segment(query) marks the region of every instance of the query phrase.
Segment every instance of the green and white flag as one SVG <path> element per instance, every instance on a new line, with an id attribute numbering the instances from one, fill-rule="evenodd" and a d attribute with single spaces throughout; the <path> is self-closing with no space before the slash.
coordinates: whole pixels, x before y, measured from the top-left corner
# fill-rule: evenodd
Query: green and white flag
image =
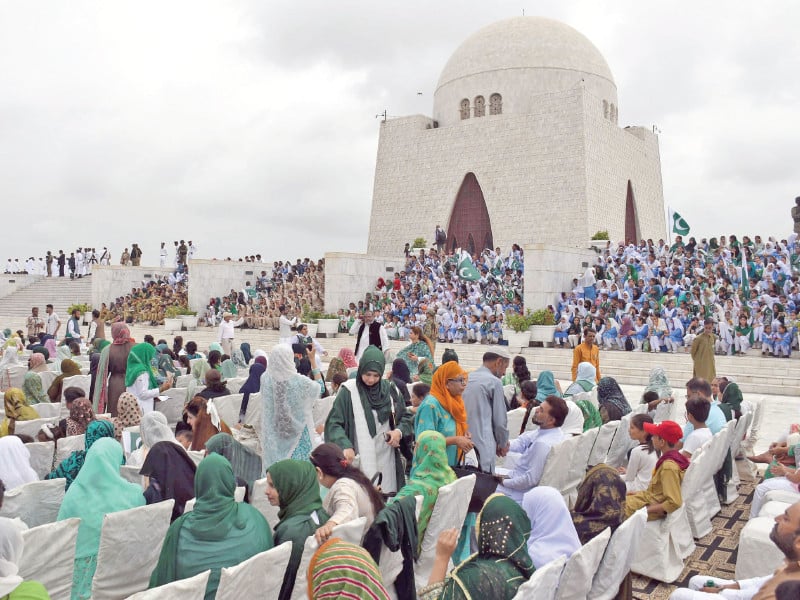
<path id="1" fill-rule="evenodd" d="M 676 234 L 681 236 L 688 235 L 690 228 L 688 224 L 678 213 L 673 211 L 672 214 L 672 232 Z"/>
<path id="2" fill-rule="evenodd" d="M 478 271 L 475 267 L 468 253 L 466 252 L 461 252 L 459 256 L 458 269 L 458 274 L 459 278 L 468 281 L 476 281 L 480 279 L 480 275 Z"/>

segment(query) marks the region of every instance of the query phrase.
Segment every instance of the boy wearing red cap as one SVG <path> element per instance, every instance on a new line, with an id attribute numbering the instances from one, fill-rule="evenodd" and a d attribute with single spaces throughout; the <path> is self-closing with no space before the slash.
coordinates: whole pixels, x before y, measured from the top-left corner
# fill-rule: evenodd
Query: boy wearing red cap
<path id="1" fill-rule="evenodd" d="M 681 427 L 673 421 L 664 421 L 660 424 L 648 423 L 643 424 L 646 432 L 652 435 L 653 445 L 660 455 L 648 488 L 644 491 L 634 493 L 627 496 L 625 509 L 627 518 L 642 507 L 647 507 L 648 520 L 655 520 L 660 519 L 682 506 L 681 484 L 686 469 L 689 465 L 689 461 L 676 447 L 683 435 Z"/>

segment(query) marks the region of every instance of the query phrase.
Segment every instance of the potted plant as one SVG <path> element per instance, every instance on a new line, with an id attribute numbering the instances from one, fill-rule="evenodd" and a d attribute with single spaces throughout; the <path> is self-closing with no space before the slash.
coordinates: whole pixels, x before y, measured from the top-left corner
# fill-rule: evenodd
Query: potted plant
<path id="1" fill-rule="evenodd" d="M 531 335 L 529 328 L 530 323 L 528 316 L 514 312 L 510 312 L 505 314 L 505 324 L 503 334 L 503 338 L 508 341 L 509 350 L 516 348 L 523 348 L 528 346 L 530 341 Z"/>
<path id="2" fill-rule="evenodd" d="M 170 306 L 165 310 L 164 326 L 166 332 L 171 333 L 180 332 L 183 324 L 180 314 L 181 307 L 177 306 Z"/>
<path id="3" fill-rule="evenodd" d="M 196 330 L 198 321 L 197 312 L 191 310 L 187 307 L 181 307 L 178 313 L 178 317 L 181 319 L 183 328 L 187 330 Z"/>
<path id="4" fill-rule="evenodd" d="M 317 323 L 317 336 L 334 337 L 338 331 L 339 323 L 339 317 L 334 314 L 323 313 L 318 316 Z"/>
<path id="5" fill-rule="evenodd" d="M 81 317 L 83 325 L 88 325 L 92 319 L 92 314 L 91 316 L 92 309 L 90 305 L 85 303 L 76 303 L 69 306 L 67 310 L 71 318 L 74 310 L 81 310 Z"/>
<path id="6" fill-rule="evenodd" d="M 420 250 L 427 250 L 427 242 L 425 238 L 421 237 L 417 237 L 412 243 L 412 251 L 416 254 L 418 254 Z"/>
<path id="7" fill-rule="evenodd" d="M 552 312 L 546 309 L 540 309 L 532 312 L 528 310 L 529 329 L 531 333 L 531 342 L 536 343 L 540 343 L 544 346 L 553 343 L 555 330 L 555 318 Z"/>
<path id="8" fill-rule="evenodd" d="M 608 230 L 599 230 L 591 237 L 590 246 L 598 251 L 602 251 L 607 246 L 609 238 Z"/>
<path id="9" fill-rule="evenodd" d="M 311 337 L 316 337 L 318 332 L 318 321 L 322 313 L 319 311 L 313 309 L 308 305 L 304 303 L 300 319 L 302 323 L 307 325 L 308 329 L 307 335 Z"/>

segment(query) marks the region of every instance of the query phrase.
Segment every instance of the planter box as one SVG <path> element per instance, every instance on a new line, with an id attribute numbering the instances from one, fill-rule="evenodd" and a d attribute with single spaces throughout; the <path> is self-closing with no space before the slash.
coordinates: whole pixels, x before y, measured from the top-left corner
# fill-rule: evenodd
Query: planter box
<path id="1" fill-rule="evenodd" d="M 180 319 L 182 323 L 183 328 L 187 330 L 196 330 L 198 322 L 198 315 L 180 315 Z"/>
<path id="2" fill-rule="evenodd" d="M 504 329 L 502 338 L 508 342 L 509 351 L 514 352 L 518 351 L 520 349 L 528 347 L 531 335 L 530 331 L 516 332 L 509 329 Z"/>
<path id="3" fill-rule="evenodd" d="M 173 332 L 180 332 L 182 327 L 183 322 L 181 318 L 165 318 L 164 323 L 165 331 L 172 333 Z"/>
<path id="4" fill-rule="evenodd" d="M 535 325 L 528 328 L 531 334 L 531 343 L 540 343 L 544 346 L 552 345 L 554 341 L 554 334 L 556 329 L 555 325 Z"/>
<path id="5" fill-rule="evenodd" d="M 316 323 L 307 323 L 308 332 L 308 336 L 312 337 L 312 338 L 317 336 L 318 330 L 318 324 Z"/>
<path id="6" fill-rule="evenodd" d="M 323 336 L 323 335 L 327 338 L 334 337 L 338 330 L 339 322 L 339 319 L 319 319 L 317 325 L 317 336 Z"/>

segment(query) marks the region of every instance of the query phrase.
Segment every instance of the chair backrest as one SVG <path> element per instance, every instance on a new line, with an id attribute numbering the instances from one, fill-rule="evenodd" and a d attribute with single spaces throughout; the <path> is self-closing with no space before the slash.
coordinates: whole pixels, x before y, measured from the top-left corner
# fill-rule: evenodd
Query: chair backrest
<path id="1" fill-rule="evenodd" d="M 227 380 L 226 386 L 232 394 L 238 394 L 240 389 L 247 379 L 246 377 L 235 377 Z"/>
<path id="2" fill-rule="evenodd" d="M 36 442 L 25 444 L 30 453 L 30 464 L 41 480 L 51 472 L 55 451 L 55 443 L 52 441 Z"/>
<path id="3" fill-rule="evenodd" d="M 175 380 L 175 388 L 187 388 L 189 383 L 193 377 L 190 373 L 186 375 L 182 375 L 178 376 Z"/>
<path id="4" fill-rule="evenodd" d="M 25 580 L 39 581 L 46 588 L 52 600 L 69 600 L 71 595 L 76 545 L 80 519 L 72 518 L 30 528 L 22 533 L 24 543 L 22 559 L 19 564 L 19 575 Z"/>
<path id="5" fill-rule="evenodd" d="M 593 578 L 601 561 L 611 535 L 610 528 L 606 529 L 576 551 L 568 560 L 563 571 L 556 596 L 557 600 L 569 600 L 586 598 L 592 586 Z"/>
<path id="6" fill-rule="evenodd" d="M 5 368 L 3 373 L 0 376 L 0 391 L 3 391 L 9 388 L 22 388 L 25 376 L 28 370 L 27 365 L 14 365 Z"/>
<path id="7" fill-rule="evenodd" d="M 47 391 L 52 383 L 59 374 L 54 371 L 48 370 L 46 371 L 42 371 L 38 373 L 42 383 L 43 390 Z"/>
<path id="8" fill-rule="evenodd" d="M 609 448 L 606 459 L 606 464 L 613 467 L 623 466 L 626 462 L 627 458 L 627 452 L 638 443 L 629 436 L 629 429 L 630 423 L 633 413 L 622 416 L 622 418 Z"/>
<path id="9" fill-rule="evenodd" d="M 315 426 L 324 425 L 326 421 L 334 402 L 335 396 L 330 395 L 323 398 L 319 398 L 314 400 L 312 408 L 312 413 Z"/>
<path id="10" fill-rule="evenodd" d="M 15 433 L 31 436 L 35 439 L 38 433 L 43 425 L 53 423 L 57 419 L 49 418 L 41 418 L 22 421 L 19 420 L 15 422 Z"/>
<path id="11" fill-rule="evenodd" d="M 510 440 L 516 439 L 520 435 L 520 431 L 526 410 L 525 408 L 520 407 L 507 412 L 507 428 Z"/>
<path id="12" fill-rule="evenodd" d="M 181 420 L 185 403 L 187 388 L 179 387 L 165 390 L 162 395 L 169 396 L 167 400 L 159 401 L 155 403 L 155 410 L 164 414 L 167 418 L 168 424 L 172 427 Z"/>
<path id="13" fill-rule="evenodd" d="M 611 421 L 601 426 L 588 460 L 588 466 L 593 466 L 605 462 L 608 452 L 619 427 L 621 421 Z"/>
<path id="14" fill-rule="evenodd" d="M 232 425 L 237 423 L 241 406 L 243 395 L 239 393 L 222 396 L 212 399 L 217 408 L 220 418 L 227 424 Z"/>
<path id="15" fill-rule="evenodd" d="M 534 572 L 530 579 L 520 586 L 513 600 L 528 600 L 532 599 L 541 600 L 552 600 L 555 598 L 563 571 L 567 560 L 565 556 L 559 556 Z"/>
<path id="16" fill-rule="evenodd" d="M 277 600 L 280 592 L 280 586 L 275 583 L 282 580 L 291 555 L 292 543 L 289 541 L 252 557 L 235 566 L 221 569 L 219 584 L 215 600 L 239 600 L 243 598 L 257 598 L 265 600 Z"/>
<path id="17" fill-rule="evenodd" d="M 630 570 L 631 564 L 639 546 L 647 520 L 647 511 L 645 507 L 637 511 L 620 525 L 611 537 L 593 579 L 591 590 L 588 596 L 589 600 L 609 600 L 616 597 L 621 583 Z"/>
<path id="18" fill-rule="evenodd" d="M 737 420 L 734 432 L 731 441 L 730 450 L 734 458 L 738 453 L 740 448 L 753 419 L 753 412 L 745 413 Z"/>
<path id="19" fill-rule="evenodd" d="M 58 440 L 56 446 L 56 454 L 54 463 L 56 467 L 73 452 L 85 449 L 85 434 L 74 436 L 69 436 Z"/>
<path id="20" fill-rule="evenodd" d="M 187 450 L 187 455 L 192 459 L 196 466 L 199 465 L 202 460 L 205 456 L 205 451 L 199 451 Z"/>
<path id="21" fill-rule="evenodd" d="M 108 514 L 104 517 L 97 557 L 97 565 L 92 584 L 92 600 L 117 600 L 146 589 L 149 583 L 150 576 L 156 565 L 170 521 L 174 500 L 171 499 L 163 502 Z"/>
<path id="22" fill-rule="evenodd" d="M 210 574 L 210 570 L 206 570 L 192 577 L 176 581 L 154 588 L 145 590 L 134 594 L 127 597 L 126 600 L 163 600 L 180 598 L 180 600 L 204 600 L 206 587 Z"/>
<path id="23" fill-rule="evenodd" d="M 553 487 L 563 493 L 567 489 L 570 478 L 570 468 L 572 456 L 577 452 L 578 446 L 581 442 L 580 435 L 567 438 L 551 447 L 550 451 L 546 459 L 541 478 L 538 485 L 543 485 Z"/>
<path id="24" fill-rule="evenodd" d="M 579 442 L 570 464 L 570 471 L 571 483 L 576 489 L 585 476 L 590 455 L 593 447 L 599 434 L 600 428 L 593 428 L 577 436 Z"/>
<path id="25" fill-rule="evenodd" d="M 140 467 L 135 466 L 122 465 L 120 468 L 120 473 L 121 477 L 127 481 L 138 485 L 142 485 L 142 477 L 140 474 Z"/>
<path id="26" fill-rule="evenodd" d="M 242 486 L 237 486 L 235 490 L 234 496 L 235 502 L 243 502 L 246 488 Z M 184 514 L 193 510 L 194 506 L 196 502 L 196 498 L 191 498 L 185 503 L 184 510 Z"/>
<path id="27" fill-rule="evenodd" d="M 275 527 L 279 521 L 278 517 L 279 507 L 271 505 L 266 495 L 267 481 L 265 477 L 261 479 L 255 480 L 250 498 L 251 505 L 259 511 L 264 516 L 271 528 Z"/>
<path id="28" fill-rule="evenodd" d="M 64 402 L 64 390 L 70 387 L 77 387 L 83 390 L 86 396 L 88 397 L 90 386 L 90 375 L 76 375 L 74 376 L 64 378 L 62 382 L 62 394 L 60 400 Z"/>
<path id="29" fill-rule="evenodd" d="M 30 528 L 56 521 L 61 504 L 64 498 L 66 479 L 61 478 L 49 480 L 29 482 L 5 493 L 3 504 L 0 510 L 0 517 L 7 517 L 11 518 L 18 517 Z"/>
<path id="30" fill-rule="evenodd" d="M 60 417 L 61 407 L 59 403 L 42 402 L 33 406 L 34 410 L 39 414 L 40 418 L 49 419 L 57 419 Z"/>

